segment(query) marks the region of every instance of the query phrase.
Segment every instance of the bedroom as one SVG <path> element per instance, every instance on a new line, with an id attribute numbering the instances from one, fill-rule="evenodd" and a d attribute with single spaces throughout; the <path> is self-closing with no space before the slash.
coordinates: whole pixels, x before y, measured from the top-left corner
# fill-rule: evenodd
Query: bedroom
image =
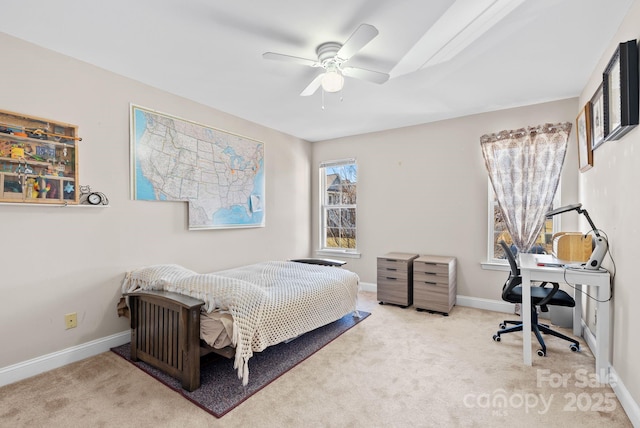
<path id="1" fill-rule="evenodd" d="M 477 143 L 481 134 L 553 120 L 574 122 L 580 107 L 590 98 L 597 85 L 598 76 L 618 42 L 640 37 L 636 23 L 640 21 L 640 5 L 634 1 L 619 29 L 604 42 L 599 62 L 587 72 L 584 88 L 568 98 L 372 133 L 312 143 L 79 61 L 4 33 L 0 34 L 0 52 L 13 66 L 4 65 L 1 79 L 2 109 L 78 124 L 82 138 L 80 171 L 81 181 L 108 195 L 111 207 L 104 209 L 61 209 L 50 207 L 1 206 L 5 246 L 0 277 L 3 319 L 21 322 L 2 322 L 0 335 L 11 352 L 0 355 L 0 368 L 12 367 L 2 375 L 14 376 L 16 365 L 61 352 L 67 362 L 83 352 L 68 355 L 63 352 L 101 339 L 120 340 L 128 325 L 114 314 L 122 274 L 130 268 L 157 263 L 177 263 L 201 272 L 263 261 L 267 247 L 271 258 L 282 259 L 312 255 L 317 247 L 317 163 L 323 160 L 355 157 L 359 161 L 361 186 L 359 209 L 365 213 L 357 227 L 376 233 L 361 233 L 360 259 L 348 259 L 348 264 L 371 288 L 375 282 L 375 256 L 394 250 L 456 255 L 459 263 L 458 295 L 497 302 L 505 272 L 484 270 L 480 263 L 486 259 L 487 181 L 481 155 Z M 266 143 L 267 224 L 266 228 L 190 232 L 186 230 L 187 204 L 138 202 L 129 199 L 129 106 L 131 102 L 255 138 Z M 639 322 L 635 304 L 640 298 L 632 266 L 637 250 L 632 237 L 637 228 L 634 213 L 640 204 L 632 184 L 637 182 L 638 151 L 633 146 L 639 138 L 636 129 L 620 141 L 605 144 L 595 152 L 594 169 L 578 174 L 575 140 L 570 140 L 562 191 L 566 203 L 583 202 L 601 228 L 608 232 L 618 268 L 612 323 L 612 365 L 636 406 L 640 401 L 640 374 L 633 362 L 640 349 L 634 327 Z M 397 211 L 389 205 L 389 194 L 402 201 L 402 221 L 388 220 Z M 78 328 L 64 330 L 63 314 L 78 312 Z M 565 216 L 564 225 L 572 230 L 584 227 L 573 216 Z M 48 369 L 49 362 L 38 360 L 38 364 L 26 364 L 21 370 Z M 318 96 L 312 106 L 319 109 Z"/>

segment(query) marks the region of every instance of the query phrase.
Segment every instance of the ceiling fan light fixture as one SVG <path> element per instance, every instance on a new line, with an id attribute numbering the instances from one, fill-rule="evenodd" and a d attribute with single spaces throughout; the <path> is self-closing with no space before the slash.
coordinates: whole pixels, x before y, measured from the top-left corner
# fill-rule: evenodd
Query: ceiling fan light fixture
<path id="1" fill-rule="evenodd" d="M 344 78 L 340 72 L 336 70 L 327 70 L 323 76 L 322 81 L 322 87 L 325 92 L 329 92 L 331 93 L 341 91 L 344 85 Z"/>

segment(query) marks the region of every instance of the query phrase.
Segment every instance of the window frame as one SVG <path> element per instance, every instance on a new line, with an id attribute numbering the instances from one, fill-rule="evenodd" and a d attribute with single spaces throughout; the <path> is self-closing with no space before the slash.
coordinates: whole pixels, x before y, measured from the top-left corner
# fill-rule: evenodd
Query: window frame
<path id="1" fill-rule="evenodd" d="M 345 255 L 359 256 L 358 249 L 357 192 L 357 180 L 359 166 L 355 158 L 348 158 L 336 160 L 320 162 L 318 169 L 319 183 L 319 222 L 318 227 L 319 245 L 318 253 L 333 254 L 337 253 Z M 355 191 L 356 195 L 355 200 L 356 204 L 327 204 L 327 180 L 326 169 L 333 167 L 347 166 L 354 165 L 356 173 Z M 333 247 L 327 246 L 327 223 L 328 209 L 354 209 L 355 223 L 354 229 L 355 231 L 355 245 L 353 248 L 341 247 Z"/>
<path id="2" fill-rule="evenodd" d="M 488 231 L 487 240 L 487 263 L 490 264 L 507 265 L 508 261 L 505 259 L 495 257 L 494 248 L 495 248 L 494 237 L 496 235 L 495 230 L 494 214 L 497 203 L 491 181 L 488 177 L 487 181 L 488 183 L 487 190 L 488 188 L 488 210 L 487 214 L 488 220 L 487 227 Z M 553 235 L 561 230 L 560 216 L 555 216 L 551 218 L 553 222 L 552 231 Z M 560 206 L 561 196 L 560 198 L 561 181 L 560 179 L 553 203 L 552 208 L 556 208 Z"/>

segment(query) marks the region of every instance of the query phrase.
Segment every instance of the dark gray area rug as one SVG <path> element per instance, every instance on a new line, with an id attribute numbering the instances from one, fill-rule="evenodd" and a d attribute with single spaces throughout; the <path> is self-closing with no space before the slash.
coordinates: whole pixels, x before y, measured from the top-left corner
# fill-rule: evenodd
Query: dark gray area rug
<path id="1" fill-rule="evenodd" d="M 367 311 L 359 311 L 361 317 L 357 318 L 349 314 L 334 322 L 309 332 L 289 342 L 272 346 L 254 355 L 249 361 L 249 383 L 244 388 L 233 366 L 233 359 L 228 359 L 211 353 L 201 359 L 201 387 L 193 392 L 185 391 L 181 386 L 180 382 L 143 362 L 131 362 L 130 357 L 130 343 L 113 348 L 112 351 L 122 357 L 213 415 L 220 418 L 254 394 L 370 315 Z"/>

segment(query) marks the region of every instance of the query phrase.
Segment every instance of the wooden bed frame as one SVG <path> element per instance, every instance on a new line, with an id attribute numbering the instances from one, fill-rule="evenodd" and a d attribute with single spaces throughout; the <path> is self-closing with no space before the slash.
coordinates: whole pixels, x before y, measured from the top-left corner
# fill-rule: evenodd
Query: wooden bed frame
<path id="1" fill-rule="evenodd" d="M 132 361 L 143 361 L 180 380 L 183 388 L 188 391 L 192 391 L 200 387 L 200 360 L 201 356 L 214 352 L 229 358 L 234 357 L 235 349 L 231 347 L 215 349 L 200 340 L 200 314 L 204 301 L 176 293 L 164 291 L 144 291 L 125 294 L 129 299 L 131 327 L 131 345 L 130 356 Z"/>
<path id="2" fill-rule="evenodd" d="M 130 356 L 132 361 L 143 361 L 179 380 L 185 390 L 192 391 L 200 387 L 200 357 L 210 353 L 216 353 L 228 358 L 234 357 L 236 349 L 230 346 L 220 349 L 213 348 L 200 339 L 200 314 L 204 301 L 173 292 L 148 290 L 123 294 L 129 298 L 131 329 L 131 345 Z M 345 262 L 339 260 L 307 258 L 291 260 L 296 262 L 336 267 L 344 266 Z"/>

